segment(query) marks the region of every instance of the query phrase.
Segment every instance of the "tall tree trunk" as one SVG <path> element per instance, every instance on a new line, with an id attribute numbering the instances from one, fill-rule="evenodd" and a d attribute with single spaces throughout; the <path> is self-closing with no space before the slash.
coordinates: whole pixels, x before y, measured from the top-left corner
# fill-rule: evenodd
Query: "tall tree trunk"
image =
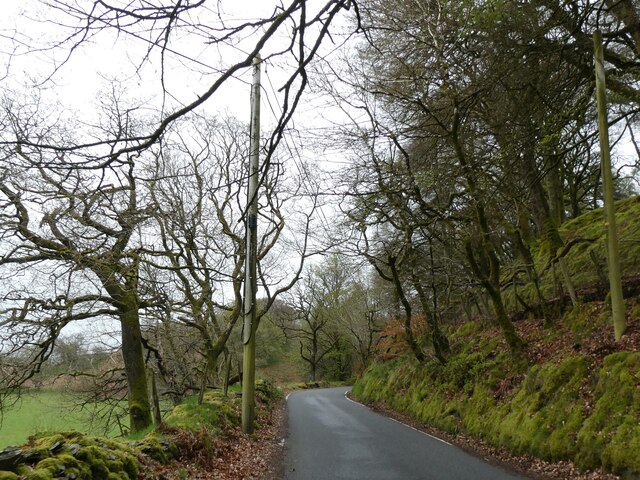
<path id="1" fill-rule="evenodd" d="M 489 295 L 496 315 L 496 320 L 504 335 L 510 350 L 515 353 L 520 353 L 525 345 L 518 335 L 513 324 L 507 315 L 502 298 L 499 285 L 494 279 L 499 278 L 499 264 L 495 253 L 488 252 L 482 247 L 481 256 L 486 254 L 491 273 L 485 271 L 480 266 L 475 254 L 473 246 L 470 240 L 466 240 L 465 245 L 466 253 L 472 269 L 474 273 Z"/>
<path id="2" fill-rule="evenodd" d="M 565 245 L 559 233 L 559 223 L 552 213 L 546 193 L 541 181 L 541 176 L 537 168 L 533 151 L 525 152 L 523 165 L 526 169 L 525 175 L 530 186 L 530 196 L 534 218 L 539 229 L 542 242 L 546 244 L 549 253 L 550 259 L 556 258 L 558 250 Z M 564 257 L 557 258 L 559 264 L 563 280 L 571 301 L 575 307 L 578 303 L 578 299 Z"/>
<path id="3" fill-rule="evenodd" d="M 312 345 L 312 349 L 310 361 L 311 367 L 311 381 L 316 382 L 317 373 L 318 355 L 318 331 L 314 330 L 313 334 Z"/>
<path id="4" fill-rule="evenodd" d="M 389 264 L 392 275 L 393 282 L 396 292 L 405 311 L 404 324 L 404 330 L 406 341 L 415 357 L 420 362 L 424 362 L 426 358 L 416 339 L 411 326 L 412 312 L 411 306 L 405 295 L 399 276 L 396 263 L 396 257 L 389 258 Z"/>
<path id="5" fill-rule="evenodd" d="M 431 331 L 432 342 L 435 356 L 442 364 L 446 364 L 446 356 L 449 352 L 449 341 L 439 327 L 436 315 L 429 307 L 426 295 L 419 278 L 415 272 L 412 272 L 412 280 L 417 293 L 420 304 Z"/>
<path id="6" fill-rule="evenodd" d="M 310 363 L 311 371 L 311 380 L 312 382 L 316 382 L 317 372 L 317 365 L 315 357 L 315 354 L 314 354 Z"/>
<path id="7" fill-rule="evenodd" d="M 199 314 L 201 319 L 198 323 L 198 330 L 204 344 L 206 360 L 202 374 L 201 387 L 201 391 L 198 403 L 202 403 L 204 396 L 204 392 L 208 385 L 215 385 L 218 366 L 218 360 L 221 354 L 225 351 L 227 342 L 236 323 L 240 316 L 235 310 L 231 315 L 228 326 L 224 330 L 216 329 L 217 339 L 214 341 L 209 331 L 207 323 L 205 319 L 210 317 L 202 313 L 199 309 L 194 307 L 193 310 Z M 215 326 L 215 318 L 211 321 Z"/>
<path id="8" fill-rule="evenodd" d="M 228 395 L 228 390 L 231 371 L 232 363 L 232 356 L 228 349 L 225 349 L 225 362 L 226 366 L 225 370 L 224 383 L 223 392 L 225 397 L 229 396 Z"/>
<path id="9" fill-rule="evenodd" d="M 142 431 L 152 425 L 151 405 L 149 400 L 148 385 L 142 345 L 142 338 L 139 320 L 138 304 L 133 298 L 123 303 L 120 315 L 122 335 L 122 352 L 128 387 L 128 397 L 130 421 L 130 427 L 132 432 Z"/>
<path id="10" fill-rule="evenodd" d="M 598 107 L 598 114 L 599 136 L 601 148 L 601 162 L 603 185 L 605 218 L 607 223 L 607 248 L 613 323 L 615 339 L 619 342 L 626 329 L 625 307 L 624 303 L 618 247 L 613 189 L 613 181 L 611 173 L 611 166 L 606 103 L 606 92 L 602 37 L 600 31 L 596 30 L 593 35 Z M 621 9 L 621 15 L 627 15 L 631 18 L 626 20 L 629 26 L 633 23 L 637 34 L 637 41 L 640 46 L 640 20 L 637 13 L 633 9 L 631 2 L 621 1 L 618 8 Z"/>
<path id="11" fill-rule="evenodd" d="M 537 309 L 543 316 L 545 326 L 551 326 L 551 316 L 544 296 L 540 288 L 540 280 L 528 242 L 528 240 L 522 232 L 528 230 L 528 215 L 521 209 L 519 209 L 519 226 L 515 231 L 513 236 L 516 247 L 525 264 L 525 268 L 529 281 L 533 283 L 536 294 L 536 300 L 539 306 Z"/>
<path id="12" fill-rule="evenodd" d="M 132 432 L 142 431 L 152 425 L 152 415 L 142 341 L 139 314 L 140 305 L 138 295 L 138 263 L 125 267 L 117 263 L 114 270 L 107 268 L 102 264 L 94 270 L 112 299 L 117 301 L 121 327 L 122 343 L 122 354 L 128 389 L 128 398 L 130 422 L 130 428 Z M 115 278 L 124 277 L 124 283 L 120 284 Z"/>
<path id="13" fill-rule="evenodd" d="M 155 372 L 151 369 L 150 374 L 151 393 L 153 408 L 153 413 L 154 425 L 157 427 L 162 424 L 162 417 L 160 407 L 160 401 L 157 389 L 156 381 L 155 376 Z"/>
<path id="14" fill-rule="evenodd" d="M 514 327 L 505 310 L 500 289 L 500 262 L 492 242 L 490 230 L 484 206 L 484 201 L 480 193 L 470 165 L 461 142 L 458 136 L 458 129 L 460 125 L 460 118 L 457 109 L 454 116 L 451 138 L 456 155 L 462 167 L 469 192 L 474 201 L 477 225 L 480 233 L 480 244 L 479 253 L 486 259 L 487 268 L 481 268 L 476 259 L 473 246 L 469 238 L 465 243 L 465 249 L 472 269 L 489 295 L 493 304 L 497 322 L 501 328 L 511 351 L 515 353 L 522 351 L 524 344 L 517 334 Z"/>
<path id="15" fill-rule="evenodd" d="M 550 208 L 552 217 L 557 224 L 560 225 L 564 222 L 566 217 L 564 205 L 564 193 L 563 189 L 564 177 L 564 172 L 562 166 L 562 160 L 559 156 L 555 155 L 552 158 L 553 163 L 547 182 L 550 201 Z"/>

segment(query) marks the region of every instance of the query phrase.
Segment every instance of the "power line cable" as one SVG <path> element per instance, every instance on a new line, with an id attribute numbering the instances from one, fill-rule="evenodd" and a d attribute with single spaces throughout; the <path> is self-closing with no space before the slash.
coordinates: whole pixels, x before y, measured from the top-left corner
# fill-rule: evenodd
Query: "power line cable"
<path id="1" fill-rule="evenodd" d="M 299 163 L 298 159 L 302 158 L 296 142 L 291 139 L 291 143 L 294 143 L 292 148 L 288 137 L 291 137 L 291 130 L 288 128 L 283 131 L 283 137 L 284 143 L 302 180 L 303 187 L 307 195 L 317 194 L 312 187 L 313 183 L 310 178 L 310 174 L 307 168 Z M 264 87 L 266 96 L 267 103 L 275 119 L 280 118 L 283 113 L 280 104 L 276 102 L 278 113 L 272 104 L 269 93 Z M 265 76 L 274 98 L 278 98 L 276 92 L 270 77 L 265 68 Z M 318 209 L 323 220 L 324 227 L 328 229 L 329 222 L 322 208 Z M 293 125 L 295 120 L 291 119 Z M 294 130 L 297 130 L 294 125 Z M 295 149 L 295 155 L 293 151 Z"/>

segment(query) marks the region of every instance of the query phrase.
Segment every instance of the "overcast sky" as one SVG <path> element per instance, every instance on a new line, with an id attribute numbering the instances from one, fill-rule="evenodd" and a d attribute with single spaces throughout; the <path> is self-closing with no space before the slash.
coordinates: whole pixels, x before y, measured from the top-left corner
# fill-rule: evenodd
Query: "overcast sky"
<path id="1" fill-rule="evenodd" d="M 47 100 L 60 102 L 63 106 L 90 116 L 94 105 L 102 99 L 115 85 L 124 99 L 157 110 L 164 103 L 168 110 L 192 101 L 206 89 L 217 76 L 219 70 L 239 60 L 253 46 L 255 38 L 249 37 L 226 45 L 210 46 L 208 32 L 200 30 L 178 31 L 171 36 L 171 51 L 165 57 L 165 65 L 161 64 L 158 52 L 154 53 L 148 62 L 142 62 L 148 46 L 143 40 L 112 31 L 102 32 L 73 53 L 67 63 L 62 65 L 69 52 L 69 48 L 49 50 L 45 48 L 66 37 L 71 31 L 63 25 L 77 25 L 76 21 L 65 16 L 37 0 L 24 0 L 20 2 L 3 2 L 3 14 L 0 18 L 0 67 L 1 89 L 28 90 L 30 85 L 41 84 Z M 218 13 L 224 16 L 225 22 L 242 22 L 270 15 L 278 2 L 259 0 L 222 0 L 210 3 L 214 7 L 220 4 L 220 12 L 198 8 L 196 21 L 207 26 L 219 25 Z M 248 69 L 228 82 L 206 105 L 204 110 L 210 112 L 229 111 L 242 120 L 249 121 L 249 85 L 252 73 Z M 263 124 L 268 126 L 277 112 L 277 90 L 291 67 L 286 58 L 280 57 L 263 65 Z M 289 32 L 283 28 L 263 52 L 263 58 L 286 45 Z M 321 114 L 307 103 L 302 106 L 302 114 L 309 120 Z M 308 2 L 312 7 L 323 4 L 320 0 Z M 49 82 L 41 83 L 62 66 Z M 164 67 L 164 84 L 160 82 L 160 71 Z M 94 3 L 82 0 L 78 4 L 87 6 Z M 329 51 L 337 45 L 328 44 L 325 51 Z"/>

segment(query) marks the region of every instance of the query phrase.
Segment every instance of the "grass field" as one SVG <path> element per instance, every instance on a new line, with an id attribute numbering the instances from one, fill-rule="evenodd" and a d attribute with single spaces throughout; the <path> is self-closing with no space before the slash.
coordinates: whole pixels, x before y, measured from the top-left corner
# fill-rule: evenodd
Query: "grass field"
<path id="1" fill-rule="evenodd" d="M 42 432 L 75 430 L 86 434 L 116 436 L 120 434 L 119 428 L 115 425 L 106 433 L 104 427 L 96 422 L 92 422 L 93 412 L 89 410 L 80 411 L 74 406 L 77 399 L 68 393 L 56 391 L 37 391 L 25 394 L 14 407 L 4 412 L 0 426 L 0 450 L 11 445 L 19 445 L 25 442 L 30 435 Z"/>

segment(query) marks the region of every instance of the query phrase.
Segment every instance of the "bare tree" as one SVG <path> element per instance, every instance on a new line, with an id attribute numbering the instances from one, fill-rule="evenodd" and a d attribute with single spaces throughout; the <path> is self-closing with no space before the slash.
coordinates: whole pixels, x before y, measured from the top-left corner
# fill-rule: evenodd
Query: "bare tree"
<path id="1" fill-rule="evenodd" d="M 3 298 L 2 333 L 3 355 L 7 358 L 26 347 L 34 346 L 26 365 L 3 378 L 3 393 L 18 387 L 35 374 L 50 355 L 61 330 L 70 322 L 108 317 L 118 318 L 121 326 L 122 353 L 128 382 L 131 429 L 138 430 L 147 427 L 151 420 L 140 328 L 140 310 L 149 304 L 139 290 L 139 275 L 141 238 L 139 231 L 149 219 L 149 210 L 142 194 L 134 156 L 130 155 L 104 160 L 68 152 L 64 153 L 18 143 L 14 150 L 4 149 L 5 156 L 0 172 L 0 190 L 2 206 L 1 234 L 3 241 L 0 263 L 5 279 Z M 58 132 L 35 120 L 39 112 L 34 111 L 30 118 L 19 118 L 11 105 L 5 105 L 3 120 L 17 138 L 35 133 L 24 129 L 31 125 L 43 141 L 64 142 L 73 135 L 57 126 Z M 130 127 L 112 110 L 107 112 L 106 119 L 128 136 Z M 27 282 L 13 282 L 12 276 L 26 275 Z"/>
<path id="2" fill-rule="evenodd" d="M 201 370 L 204 384 L 214 379 L 219 356 L 225 351 L 226 345 L 242 313 L 241 287 L 244 278 L 245 250 L 245 194 L 248 175 L 247 160 L 247 128 L 233 118 L 211 119 L 195 117 L 188 121 L 184 121 L 164 141 L 152 173 L 151 195 L 154 202 L 154 217 L 160 233 L 160 244 L 146 255 L 152 276 L 157 270 L 165 272 L 161 277 L 148 277 L 150 284 L 166 299 L 164 328 L 171 328 L 172 323 L 179 323 L 196 331 L 205 363 Z M 290 288 L 296 282 L 306 258 L 313 253 L 306 240 L 315 209 L 315 200 L 301 193 L 301 179 L 290 178 L 281 164 L 263 173 L 263 193 L 259 198 L 260 243 L 258 247 L 258 259 L 260 263 L 260 286 L 264 296 L 259 315 L 263 316 L 279 295 Z M 301 246 L 290 252 L 285 265 L 278 242 L 294 235 L 292 230 L 301 219 Z M 308 200 L 308 207 L 300 210 L 301 218 L 295 218 L 291 203 L 304 204 Z M 292 211 L 285 222 L 284 210 Z"/>
<path id="3" fill-rule="evenodd" d="M 364 370 L 371 362 L 383 326 L 388 319 L 389 306 L 385 304 L 385 299 L 374 284 L 374 278 L 362 278 L 357 277 L 351 279 L 348 289 L 342 303 L 336 311 L 337 316 L 341 329 L 345 332 L 345 336 L 358 356 L 359 365 L 354 365 L 354 370 Z M 353 266 L 345 262 L 354 271 Z M 356 271 L 362 268 L 355 267 Z"/>
<path id="4" fill-rule="evenodd" d="M 293 0 L 289 3 L 275 5 L 270 13 L 261 18 L 242 20 L 226 13 L 221 1 L 212 6 L 201 0 L 161 0 L 151 3 L 139 0 L 108 2 L 98 0 L 81 4 L 66 0 L 39 0 L 45 11 L 40 21 L 57 32 L 56 40 L 45 44 L 37 44 L 33 37 L 22 36 L 18 31 L 11 41 L 21 55 L 50 53 L 53 68 L 37 85 L 43 85 L 64 73 L 66 64 L 80 51 L 103 38 L 118 45 L 119 38 L 124 44 L 124 52 L 130 55 L 138 73 L 149 63 L 158 74 L 148 88 L 156 88 L 162 101 L 152 120 L 134 134 L 104 135 L 87 141 L 87 136 L 63 144 L 28 136 L 11 141 L 59 152 L 76 151 L 95 151 L 107 146 L 109 152 L 104 158 L 114 158 L 145 150 L 159 142 L 170 125 L 180 118 L 214 100 L 221 89 L 232 78 L 250 67 L 257 54 L 261 53 L 264 62 L 286 65 L 288 72 L 278 86 L 280 112 L 266 151 L 266 164 L 285 134 L 285 128 L 292 117 L 308 84 L 308 68 L 330 35 L 335 21 L 352 8 L 358 14 L 357 4 L 351 0 L 329 0 L 312 5 L 306 0 Z M 173 90 L 169 81 L 170 66 L 180 66 L 180 74 L 183 78 L 189 75 L 202 76 L 205 80 L 201 92 L 184 94 L 183 81 Z M 222 53 L 219 62 L 205 63 L 192 54 L 196 47 Z"/>
<path id="5" fill-rule="evenodd" d="M 304 277 L 287 296 L 285 301 L 290 310 L 288 315 L 282 315 L 274 320 L 283 331 L 286 337 L 298 340 L 300 357 L 309 367 L 310 379 L 313 383 L 318 379 L 324 359 L 329 354 L 337 347 L 339 334 L 337 330 L 337 319 L 331 307 L 336 298 L 342 292 L 331 288 L 326 281 L 330 281 L 336 287 L 335 281 L 339 283 L 342 288 L 343 277 L 330 279 L 321 273 L 322 267 L 308 267 L 306 271 Z"/>
<path id="6" fill-rule="evenodd" d="M 66 132 L 60 126 L 68 111 L 55 119 L 37 115 L 40 101 L 18 103 L 14 92 L 8 92 L 3 118 L 1 180 L 3 249 L 0 263 L 7 278 L 21 271 L 31 276 L 50 275 L 51 282 L 36 292 L 32 285 L 10 285 L 3 294 L 3 326 L 2 365 L 6 392 L 18 387 L 35 374 L 49 355 L 62 328 L 71 321 L 108 316 L 119 319 L 122 329 L 122 350 L 127 374 L 131 428 L 138 431 L 151 423 L 144 364 L 140 311 L 167 302 L 161 295 L 151 301 L 146 298 L 160 293 L 141 277 L 142 257 L 158 259 L 148 222 L 153 212 L 149 202 L 149 177 L 140 174 L 158 155 L 173 123 L 211 101 L 225 83 L 248 67 L 259 52 L 266 62 L 281 59 L 290 69 L 279 87 L 280 113 L 266 146 L 262 185 L 269 191 L 279 171 L 271 163 L 308 82 L 307 69 L 329 35 L 334 20 L 355 4 L 349 0 L 330 0 L 312 9 L 305 0 L 294 0 L 288 5 L 276 6 L 266 17 L 242 22 L 226 16 L 220 3 L 211 8 L 204 1 L 110 2 L 97 1 L 84 4 L 62 0 L 43 0 L 44 22 L 53 25 L 61 35 L 53 44 L 40 44 L 18 31 L 12 39 L 14 50 L 24 55 L 49 53 L 55 68 L 34 82 L 37 87 L 50 85 L 79 50 L 102 38 L 122 38 L 139 49 L 131 49 L 139 72 L 146 64 L 157 66 L 161 103 L 150 108 L 123 107 L 123 102 L 105 100 L 106 114 L 94 123 L 77 121 Z M 173 273 L 182 272 L 190 285 L 203 285 L 211 271 L 223 272 L 235 290 L 239 279 L 237 230 L 228 229 L 224 234 L 236 252 L 225 259 L 235 266 L 209 265 L 195 275 L 188 272 L 202 267 L 196 257 L 186 258 L 174 253 L 194 241 L 188 231 L 166 232 L 165 257 Z M 168 87 L 169 61 L 183 61 L 183 75 L 201 75 L 205 80 L 200 92 L 184 96 Z M 180 39 L 187 35 L 208 49 L 225 51 L 226 46 L 243 44 L 228 58 L 209 66 L 181 48 Z M 266 310 L 280 293 L 293 286 L 302 266 L 302 260 L 294 276 L 273 277 L 263 268 L 258 271 L 267 295 Z M 189 320 L 198 326 L 203 312 L 209 321 L 218 313 L 209 302 L 211 291 L 192 295 L 188 313 L 197 315 Z M 269 262 L 266 252 L 274 248 L 283 220 L 277 202 L 271 206 L 270 233 L 263 238 L 263 267 Z M 17 352 L 34 345 L 25 365 L 7 365 Z M 238 313 L 238 293 L 234 293 L 231 303 L 218 306 L 229 311 L 229 325 Z M 303 211 L 302 229 L 308 234 L 311 224 L 311 213 Z M 308 255 L 306 237 L 299 246 L 301 259 Z M 213 342 L 208 357 L 214 358 L 218 347 Z M 231 330 L 221 329 L 217 338 L 224 339 Z M 219 204 L 218 212 L 224 215 L 226 204 Z M 232 219 L 214 218 L 223 225 Z"/>

